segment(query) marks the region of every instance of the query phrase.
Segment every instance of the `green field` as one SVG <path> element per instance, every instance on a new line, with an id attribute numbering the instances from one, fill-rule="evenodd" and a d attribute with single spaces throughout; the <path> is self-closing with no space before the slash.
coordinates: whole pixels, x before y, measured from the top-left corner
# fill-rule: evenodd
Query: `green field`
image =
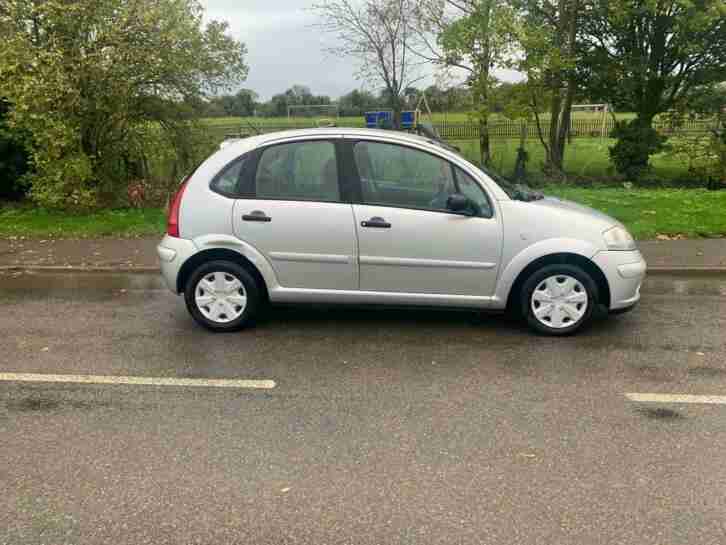
<path id="1" fill-rule="evenodd" d="M 602 211 L 623 222 L 637 239 L 651 239 L 658 235 L 681 235 L 692 238 L 701 237 L 726 236 L 726 191 L 709 191 L 701 189 L 636 189 L 610 188 L 588 189 L 558 185 L 545 187 L 544 193 L 578 202 Z M 75 215 L 61 212 L 50 212 L 29 207 L 0 207 L 0 238 L 16 237 L 53 238 L 80 238 L 114 236 L 118 237 L 159 236 L 164 232 L 165 216 L 162 209 L 106 210 L 92 213 Z"/>
<path id="2" fill-rule="evenodd" d="M 221 126 L 227 127 L 240 126 L 244 127 L 250 124 L 261 127 L 287 125 L 312 126 L 320 117 L 218 117 L 200 120 L 205 124 L 212 127 Z M 432 118 L 434 123 L 448 122 L 453 123 L 467 123 L 475 121 L 469 112 L 453 112 L 451 113 L 433 113 Z M 366 124 L 362 115 L 354 117 L 340 117 L 335 120 L 338 126 L 362 127 Z M 590 112 L 575 112 L 572 119 L 601 119 L 602 114 Z M 505 122 L 509 120 L 502 115 L 494 113 L 489 117 L 490 123 Z M 631 113 L 624 112 L 615 114 L 617 119 L 629 119 L 635 116 Z M 541 120 L 546 122 L 549 118 L 549 114 L 541 114 Z M 422 119 L 429 120 L 428 115 L 424 115 Z"/>
<path id="3" fill-rule="evenodd" d="M 564 166 L 570 181 L 611 185 L 617 182 L 616 174 L 609 160 L 608 147 L 615 143 L 615 139 L 579 138 L 566 146 Z M 652 172 L 647 178 L 647 185 L 696 185 L 702 182 L 692 178 L 688 170 L 688 164 L 672 155 L 661 153 L 651 157 Z M 514 168 L 519 141 L 514 139 L 495 139 L 491 141 L 492 168 L 506 176 L 512 175 Z M 528 182 L 538 185 L 546 182 L 542 169 L 545 159 L 545 151 L 539 140 L 530 138 L 525 145 L 529 158 L 527 165 Z M 468 160 L 478 163 L 479 153 L 479 142 L 465 141 L 454 143 Z"/>
<path id="4" fill-rule="evenodd" d="M 574 138 L 567 146 L 565 157 L 565 171 L 570 181 L 601 184 L 612 184 L 618 179 L 609 160 L 608 147 L 614 145 L 614 140 L 583 136 Z M 252 132 L 248 123 L 260 128 L 313 127 L 316 120 L 300 118 L 290 120 L 286 118 L 243 118 L 225 117 L 205 119 L 203 123 L 207 125 L 213 138 L 221 141 L 227 134 L 238 132 L 248 133 Z M 666 153 L 652 156 L 652 172 L 645 177 L 646 185 L 654 184 L 672 186 L 683 185 L 690 186 L 703 184 L 702 180 L 693 179 L 686 162 Z M 513 172 L 519 139 L 493 136 L 490 141 L 493 168 L 506 176 Z M 542 172 L 545 156 L 544 149 L 532 128 L 525 147 L 529 155 L 528 170 L 528 181 L 533 184 L 542 184 L 548 182 Z M 454 140 L 450 142 L 459 147 L 468 160 L 479 163 L 478 140 Z M 446 120 L 451 123 L 466 123 L 471 121 L 468 112 L 447 114 L 434 114 L 434 121 L 438 123 Z M 337 122 L 339 126 L 364 126 L 361 118 L 340 118 Z M 599 118 L 599 114 L 578 112 L 573 115 L 575 119 Z M 491 124 L 507 121 L 505 117 L 492 115 Z M 616 116 L 622 119 L 633 117 L 633 113 L 620 113 Z M 548 118 L 545 114 L 542 119 L 545 124 Z"/>

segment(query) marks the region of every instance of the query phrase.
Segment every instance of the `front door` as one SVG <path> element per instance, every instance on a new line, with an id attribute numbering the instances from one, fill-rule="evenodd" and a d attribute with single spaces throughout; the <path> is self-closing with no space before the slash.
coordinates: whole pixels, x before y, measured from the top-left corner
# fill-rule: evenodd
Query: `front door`
<path id="1" fill-rule="evenodd" d="M 327 140 L 305 140 L 269 146 L 260 152 L 254 177 L 253 197 L 236 200 L 233 221 L 236 236 L 255 247 L 270 261 L 281 286 L 292 288 L 347 290 L 358 290 L 358 272 L 355 258 L 356 236 L 351 204 L 341 202 L 335 143 Z"/>
<path id="2" fill-rule="evenodd" d="M 366 291 L 481 296 L 490 296 L 494 294 L 501 251 L 502 237 L 501 223 L 495 215 L 492 204 L 483 188 L 467 174 L 444 159 L 415 148 L 379 142 L 360 141 L 353 143 L 353 155 L 361 185 L 362 203 L 353 205 L 359 244 L 360 289 Z M 473 206 L 465 214 L 450 212 L 446 206 L 448 195 L 462 193 L 468 197 Z"/>

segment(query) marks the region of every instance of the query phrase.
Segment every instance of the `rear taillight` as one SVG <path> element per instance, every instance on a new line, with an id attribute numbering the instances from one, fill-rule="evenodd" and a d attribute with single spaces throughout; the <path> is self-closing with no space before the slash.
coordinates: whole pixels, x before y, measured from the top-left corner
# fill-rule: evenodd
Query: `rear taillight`
<path id="1" fill-rule="evenodd" d="M 182 197 L 190 177 L 188 177 L 183 180 L 171 201 L 170 204 L 167 223 L 167 235 L 173 237 L 180 237 L 179 214 Z"/>

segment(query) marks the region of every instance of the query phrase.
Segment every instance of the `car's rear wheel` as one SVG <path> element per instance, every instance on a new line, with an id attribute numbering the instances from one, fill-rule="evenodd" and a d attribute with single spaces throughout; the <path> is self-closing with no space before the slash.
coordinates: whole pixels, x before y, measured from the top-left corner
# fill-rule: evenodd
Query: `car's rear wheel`
<path id="1" fill-rule="evenodd" d="M 539 333 L 558 336 L 572 334 L 579 330 L 591 320 L 593 311 L 597 304 L 597 287 L 592 278 L 580 267 L 573 265 L 556 264 L 543 267 L 531 275 L 523 285 L 521 295 L 522 311 L 530 327 Z"/>
<path id="2" fill-rule="evenodd" d="M 199 266 L 191 275 L 185 289 L 185 302 L 192 317 L 201 325 L 213 331 L 236 331 L 252 325 L 260 307 L 261 291 L 254 278 L 240 265 L 227 261 L 212 261 Z"/>

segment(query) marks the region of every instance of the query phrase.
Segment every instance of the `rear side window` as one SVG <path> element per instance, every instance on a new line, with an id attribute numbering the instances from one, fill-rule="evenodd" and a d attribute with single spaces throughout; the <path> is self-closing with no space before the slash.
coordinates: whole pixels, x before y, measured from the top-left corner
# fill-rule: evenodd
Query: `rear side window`
<path id="1" fill-rule="evenodd" d="M 276 145 L 264 149 L 259 159 L 255 179 L 256 197 L 261 199 L 340 201 L 340 196 L 335 148 L 333 143 L 325 141 L 308 141 Z"/>
<path id="2" fill-rule="evenodd" d="M 229 164 L 216 176 L 211 185 L 212 189 L 220 193 L 227 195 L 235 195 L 239 193 L 240 185 L 240 180 L 245 167 L 251 160 L 251 155 L 246 155 L 238 158 Z"/>

